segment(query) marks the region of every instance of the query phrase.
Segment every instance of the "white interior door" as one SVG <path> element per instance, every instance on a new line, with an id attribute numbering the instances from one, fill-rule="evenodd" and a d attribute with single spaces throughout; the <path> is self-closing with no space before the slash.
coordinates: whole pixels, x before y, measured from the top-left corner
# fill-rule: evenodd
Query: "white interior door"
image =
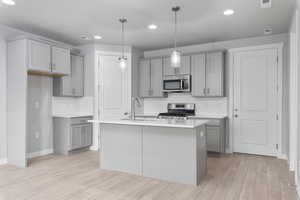
<path id="1" fill-rule="evenodd" d="M 125 117 L 130 113 L 131 109 L 131 90 L 130 83 L 131 79 L 130 72 L 130 61 L 128 61 L 126 69 L 121 69 L 119 63 L 119 59 L 118 61 L 119 56 L 114 55 L 110 56 L 108 55 L 102 56 L 102 54 L 99 58 L 100 70 L 99 69 L 100 77 L 99 81 L 100 83 L 100 96 L 99 94 L 100 119 L 108 120 L 109 119 L 121 119 Z"/>
<path id="2" fill-rule="evenodd" d="M 276 104 L 277 94 L 277 71 L 278 67 L 277 54 L 277 49 L 262 49 L 238 52 L 234 53 L 234 118 L 233 122 L 234 128 L 234 152 L 273 156 L 276 156 L 277 130 L 276 125 L 277 123 L 276 118 L 277 108 Z"/>

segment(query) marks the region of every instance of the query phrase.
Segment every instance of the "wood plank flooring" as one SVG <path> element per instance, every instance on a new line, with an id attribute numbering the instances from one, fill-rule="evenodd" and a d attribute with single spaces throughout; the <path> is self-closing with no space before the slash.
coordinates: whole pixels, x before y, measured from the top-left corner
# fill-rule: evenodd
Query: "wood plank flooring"
<path id="1" fill-rule="evenodd" d="M 208 175 L 199 187 L 178 184 L 116 172 L 106 171 L 98 169 L 98 157 L 96 152 L 85 152 L 69 156 L 64 156 L 52 155 L 39 158 L 32 160 L 29 168 L 21 169 L 8 165 L 0 166 L 0 200 L 99 200 L 211 200 L 297 200 L 296 191 L 290 174 L 286 162 L 278 159 L 266 157 L 237 154 L 227 155 L 220 157 L 210 157 L 208 160 Z"/>

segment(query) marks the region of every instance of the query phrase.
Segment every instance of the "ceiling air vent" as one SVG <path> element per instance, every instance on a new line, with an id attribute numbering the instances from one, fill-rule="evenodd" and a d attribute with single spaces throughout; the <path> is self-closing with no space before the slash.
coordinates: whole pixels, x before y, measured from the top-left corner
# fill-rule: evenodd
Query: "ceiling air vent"
<path id="1" fill-rule="evenodd" d="M 261 8 L 271 8 L 272 6 L 272 0 L 260 0 L 261 2 Z"/>

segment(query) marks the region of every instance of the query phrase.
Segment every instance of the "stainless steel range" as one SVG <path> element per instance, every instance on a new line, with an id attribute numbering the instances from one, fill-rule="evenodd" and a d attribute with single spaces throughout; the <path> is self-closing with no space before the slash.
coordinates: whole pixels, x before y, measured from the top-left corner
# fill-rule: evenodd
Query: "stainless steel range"
<path id="1" fill-rule="evenodd" d="M 195 104 L 183 103 L 169 103 L 168 106 L 168 112 L 164 113 L 160 113 L 158 116 L 158 118 L 163 119 L 171 119 L 186 120 L 190 116 L 194 116 L 195 114 Z"/>

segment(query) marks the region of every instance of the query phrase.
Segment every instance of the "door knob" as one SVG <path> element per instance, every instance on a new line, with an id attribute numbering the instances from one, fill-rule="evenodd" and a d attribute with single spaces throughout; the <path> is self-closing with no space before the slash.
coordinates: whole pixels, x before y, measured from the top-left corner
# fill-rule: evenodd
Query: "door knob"
<path id="1" fill-rule="evenodd" d="M 236 114 L 233 116 L 236 118 L 238 118 L 238 115 Z"/>

